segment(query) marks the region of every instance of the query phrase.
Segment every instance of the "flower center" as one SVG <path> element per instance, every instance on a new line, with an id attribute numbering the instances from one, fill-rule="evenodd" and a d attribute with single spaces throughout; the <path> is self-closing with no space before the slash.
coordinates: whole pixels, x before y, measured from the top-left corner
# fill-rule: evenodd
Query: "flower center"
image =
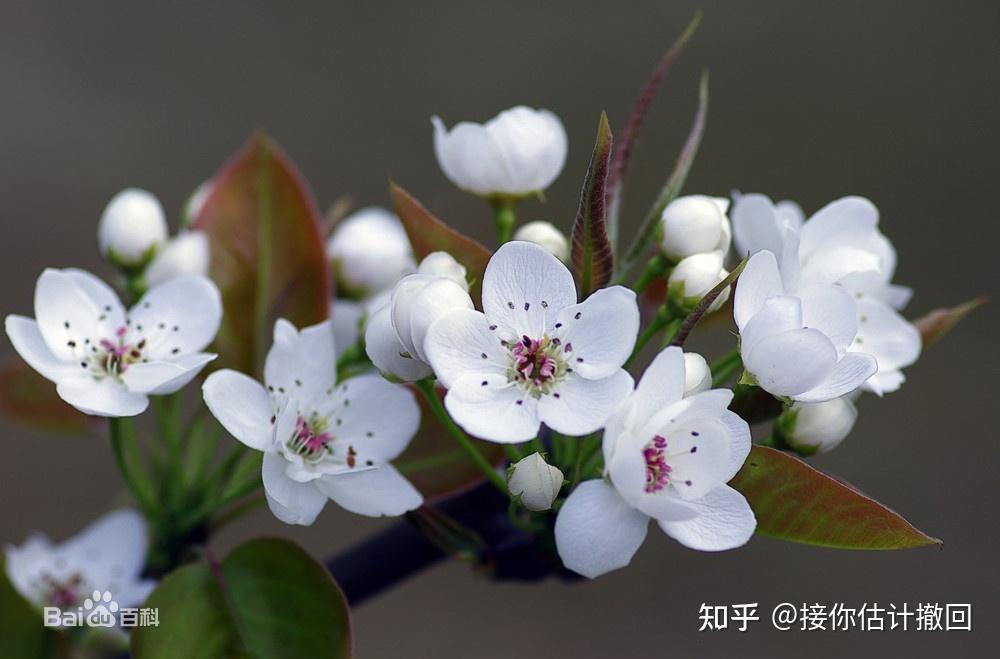
<path id="1" fill-rule="evenodd" d="M 643 450 L 643 454 L 646 464 L 646 474 L 645 493 L 657 493 L 663 491 L 667 486 L 681 484 L 688 486 L 692 486 L 692 481 L 684 479 L 683 475 L 676 473 L 677 461 L 683 457 L 695 454 L 698 450 L 696 445 L 668 454 L 668 439 L 658 434 L 648 442 Z M 692 432 L 693 436 L 697 437 L 699 432 Z"/>
<path id="2" fill-rule="evenodd" d="M 511 363 L 507 373 L 509 381 L 518 383 L 536 397 L 550 393 L 554 384 L 563 378 L 567 370 L 564 353 L 572 351 L 571 344 L 562 345 L 559 339 L 543 335 L 542 339 L 535 339 L 525 336 L 513 346 L 509 346 L 511 353 Z"/>
<path id="3" fill-rule="evenodd" d="M 75 573 L 63 580 L 59 580 L 47 574 L 43 575 L 42 600 L 50 605 L 63 609 L 70 608 L 79 604 L 80 600 L 80 594 L 83 584 L 83 576 L 79 573 Z"/>
<path id="4" fill-rule="evenodd" d="M 142 339 L 137 343 L 133 343 L 128 340 L 128 332 L 126 326 L 121 326 L 115 332 L 113 338 L 103 338 L 92 343 L 88 338 L 85 342 L 83 358 L 80 363 L 81 367 L 88 370 L 94 376 L 99 378 L 107 376 L 118 378 L 127 370 L 130 365 L 142 361 L 146 361 L 143 355 L 143 351 L 146 346 L 146 340 Z M 77 349 L 76 341 L 70 341 L 70 347 Z"/>
<path id="5" fill-rule="evenodd" d="M 300 456 L 309 461 L 317 461 L 326 455 L 330 450 L 330 444 L 334 439 L 332 435 L 327 432 L 328 419 L 313 412 L 308 418 L 298 415 L 295 430 L 286 443 L 286 447 L 293 453 Z"/>

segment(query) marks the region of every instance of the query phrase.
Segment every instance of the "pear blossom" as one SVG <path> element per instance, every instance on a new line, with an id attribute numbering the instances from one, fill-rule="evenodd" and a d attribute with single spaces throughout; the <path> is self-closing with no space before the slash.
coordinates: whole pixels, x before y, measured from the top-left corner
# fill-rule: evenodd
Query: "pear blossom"
<path id="1" fill-rule="evenodd" d="M 673 268 L 668 279 L 668 288 L 681 306 L 693 307 L 713 288 L 730 274 L 723 266 L 724 254 L 721 250 L 712 252 L 698 253 L 684 258 Z M 729 286 L 716 297 L 708 309 L 710 313 L 718 310 L 729 299 Z"/>
<path id="2" fill-rule="evenodd" d="M 520 504 L 525 508 L 532 511 L 542 511 L 549 510 L 562 487 L 564 482 L 563 472 L 557 467 L 547 464 L 540 453 L 536 452 L 520 460 L 509 468 L 508 487 L 511 496 L 519 497 Z"/>
<path id="3" fill-rule="evenodd" d="M 263 384 L 233 370 L 221 370 L 209 376 L 203 386 L 204 399 L 209 410 L 230 434 L 249 447 L 263 452 L 262 478 L 268 504 L 275 517 L 288 524 L 312 525 L 328 499 L 354 513 L 373 517 L 399 515 L 418 507 L 423 500 L 418 491 L 390 464 L 406 447 L 419 426 L 419 409 L 412 393 L 405 388 L 388 382 L 376 374 L 363 374 L 338 383 L 333 329 L 330 320 L 299 331 L 283 318 L 275 323 L 273 345 L 266 358 Z"/>
<path id="4" fill-rule="evenodd" d="M 484 124 L 461 122 L 449 131 L 438 116 L 432 117 L 435 153 L 442 171 L 457 187 L 477 195 L 488 197 L 500 196 L 515 197 L 527 196 L 544 190 L 554 181 L 564 166 L 567 150 L 567 135 L 559 118 L 548 110 L 537 110 L 522 106 L 518 106 L 501 113 Z"/>
<path id="5" fill-rule="evenodd" d="M 380 207 L 368 207 L 351 214 L 339 223 L 327 242 L 326 251 L 328 257 L 333 264 L 337 279 L 338 288 L 346 293 L 362 298 L 376 294 L 393 286 L 401 277 L 412 272 L 415 266 L 411 247 L 403 226 L 395 215 Z"/>
<path id="6" fill-rule="evenodd" d="M 660 247 L 664 254 L 675 261 L 697 254 L 709 252 L 720 251 L 724 254 L 729 250 L 731 239 L 731 229 L 730 222 L 726 214 L 729 208 L 729 200 L 725 198 L 700 195 L 690 195 L 676 198 L 664 208 L 659 225 L 660 238 Z"/>
<path id="7" fill-rule="evenodd" d="M 744 545 L 757 527 L 754 515 L 743 495 L 726 485 L 741 468 L 752 446 L 748 424 L 727 408 L 733 392 L 722 389 L 705 391 L 685 397 L 685 362 L 681 348 L 671 347 L 661 352 L 647 369 L 636 388 L 606 423 L 602 447 L 605 463 L 605 478 L 580 482 L 562 506 L 554 526 L 557 551 L 566 567 L 591 578 L 627 565 L 644 540 L 650 519 L 655 520 L 662 531 L 688 548 L 705 551 L 721 551 Z"/>
<path id="8" fill-rule="evenodd" d="M 477 437 L 501 443 L 521 442 L 535 437 L 541 422 L 565 435 L 585 435 L 598 429 L 632 387 L 631 376 L 622 368 L 635 343 L 640 321 L 634 292 L 619 285 L 600 290 L 578 304 L 573 277 L 564 265 L 541 246 L 514 240 L 501 246 L 490 260 L 483 278 L 483 313 L 467 307 L 450 310 L 430 326 L 423 349 L 440 383 L 448 389 L 445 406 L 458 425 Z"/>
<path id="9" fill-rule="evenodd" d="M 711 389 L 712 385 L 712 375 L 711 370 L 707 362 L 703 356 L 697 353 L 691 352 L 684 352 L 684 367 L 685 377 L 684 396 L 690 396 Z"/>
<path id="10" fill-rule="evenodd" d="M 170 279 L 185 275 L 208 275 L 210 263 L 210 246 L 208 237 L 203 231 L 191 231 L 183 231 L 167 242 L 163 248 L 159 250 L 145 271 L 144 277 L 148 286 L 155 286 Z"/>
<path id="11" fill-rule="evenodd" d="M 543 221 L 533 221 L 520 226 L 513 236 L 513 240 L 532 242 L 541 246 L 564 263 L 568 262 L 570 251 L 569 241 L 563 233 L 551 223 Z"/>
<path id="12" fill-rule="evenodd" d="M 853 297 L 842 286 L 815 284 L 795 287 L 795 294 L 786 292 L 774 254 L 764 249 L 750 257 L 738 281 L 734 303 L 734 318 L 740 333 L 740 350 L 744 366 L 753 381 L 771 394 L 804 402 L 821 402 L 841 396 L 859 387 L 878 370 L 876 359 L 869 354 L 848 351 L 857 333 L 857 318 Z"/>
<path id="13" fill-rule="evenodd" d="M 54 607 L 65 610 L 80 607 L 94 591 L 111 592 L 117 603 L 124 607 L 136 607 L 143 603 L 156 584 L 141 577 L 147 559 L 148 543 L 146 524 L 139 512 L 129 509 L 122 509 L 107 514 L 91 524 L 76 536 L 57 544 L 41 533 L 32 534 L 21 546 L 5 546 L 6 571 L 9 581 L 24 598 L 39 608 Z"/>
<path id="14" fill-rule="evenodd" d="M 918 330 L 897 312 L 910 300 L 913 290 L 892 283 L 896 262 L 896 253 L 890 242 L 878 229 L 879 210 L 868 200 L 861 197 L 845 197 L 830 203 L 804 222 L 801 210 L 791 202 L 773 204 L 765 195 L 749 194 L 740 198 L 733 210 L 736 245 L 743 253 L 768 249 L 778 256 L 782 278 L 790 292 L 813 285 L 838 285 L 854 296 L 858 328 L 849 351 L 866 353 L 876 357 L 879 372 L 864 383 L 864 389 L 880 394 L 897 390 L 906 379 L 901 370 L 916 361 L 921 351 L 921 342 Z"/>
<path id="15" fill-rule="evenodd" d="M 854 403 L 849 395 L 818 403 L 807 403 L 795 402 L 779 419 L 778 425 L 781 429 L 782 437 L 796 451 L 803 454 L 823 453 L 828 452 L 840 444 L 850 433 L 857 419 L 858 412 Z"/>
<path id="16" fill-rule="evenodd" d="M 113 290 L 97 277 L 78 269 L 46 269 L 37 281 L 34 301 L 35 319 L 14 315 L 6 316 L 6 332 L 18 354 L 41 375 L 56 383 L 59 396 L 80 411 L 97 416 L 122 417 L 138 415 L 148 407 L 148 395 L 172 394 L 192 380 L 216 355 L 202 351 L 216 336 L 223 312 L 219 290 L 207 277 L 181 276 L 150 289 L 127 313 Z"/>
<path id="17" fill-rule="evenodd" d="M 424 258 L 415 274 L 404 277 L 393 288 L 387 304 L 373 311 L 365 331 L 366 351 L 373 364 L 384 374 L 402 381 L 412 382 L 428 377 L 432 374 L 424 349 L 425 338 L 431 325 L 446 312 L 454 308 L 473 309 L 473 303 L 469 295 L 465 268 L 446 252 L 434 252 Z"/>
<path id="18" fill-rule="evenodd" d="M 168 233 L 163 209 L 157 198 L 150 192 L 135 188 L 128 188 L 120 192 L 113 197 L 104 210 L 98 226 L 98 241 L 101 254 L 120 267 L 131 268 L 138 267 L 148 262 L 162 244 L 166 242 Z"/>

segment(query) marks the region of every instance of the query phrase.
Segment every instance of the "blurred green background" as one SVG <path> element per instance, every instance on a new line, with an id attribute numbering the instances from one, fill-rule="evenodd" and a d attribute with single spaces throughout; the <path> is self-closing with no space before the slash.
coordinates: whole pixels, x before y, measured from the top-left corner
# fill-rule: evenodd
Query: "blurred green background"
<path id="1" fill-rule="evenodd" d="M 322 207 L 347 193 L 361 205 L 386 203 L 385 181 L 390 174 L 444 218 L 486 241 L 493 231 L 485 205 L 451 188 L 433 161 L 429 115 L 482 121 L 515 103 L 550 108 L 562 117 L 571 140 L 568 164 L 543 203 L 525 203 L 520 216 L 570 227 L 601 110 L 620 127 L 647 72 L 700 5 L 690 2 L 578 2 L 213 3 L 0 3 L 0 198 L 2 311 L 29 313 L 34 281 L 44 266 L 80 266 L 110 275 L 96 253 L 95 223 L 106 201 L 123 186 L 141 186 L 156 192 L 175 217 L 184 199 L 260 126 L 275 136 L 307 176 Z M 881 400 L 865 395 L 856 432 L 832 454 L 813 461 L 903 513 L 920 528 L 945 540 L 944 548 L 895 553 L 842 552 L 755 539 L 743 550 L 717 555 L 688 552 L 654 531 L 630 568 L 588 584 L 492 585 L 458 564 L 439 567 L 357 609 L 354 629 L 358 657 L 609 657 L 841 655 L 982 656 L 995 652 L 998 639 L 998 438 L 992 413 L 998 319 L 991 304 L 911 367 L 903 390 Z M 704 22 L 654 105 L 627 184 L 626 225 L 634 227 L 671 167 L 695 110 L 697 78 L 703 67 L 712 72 L 708 131 L 686 190 L 723 195 L 736 188 L 796 199 L 809 211 L 848 193 L 870 196 L 882 210 L 882 226 L 901 253 L 897 281 L 917 288 L 910 316 L 994 291 L 1000 48 L 1000 7 L 994 2 L 733 2 L 703 2 Z M 34 528 L 64 538 L 122 498 L 113 462 L 103 440 L 48 438 L 0 422 L 0 543 L 19 542 Z M 974 632 L 778 633 L 765 621 L 771 607 L 785 601 L 831 603 L 972 602 Z M 387 523 L 350 516 L 330 506 L 311 529 L 287 529 L 262 511 L 223 537 L 223 546 L 256 534 L 289 534 L 323 557 Z M 759 602 L 763 619 L 748 632 L 697 633 L 699 604 Z"/>

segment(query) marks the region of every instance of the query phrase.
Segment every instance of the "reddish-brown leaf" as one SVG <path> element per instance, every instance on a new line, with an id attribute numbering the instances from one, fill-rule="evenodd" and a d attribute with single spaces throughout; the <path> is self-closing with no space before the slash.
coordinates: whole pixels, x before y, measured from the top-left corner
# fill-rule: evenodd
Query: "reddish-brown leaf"
<path id="1" fill-rule="evenodd" d="M 926 348 L 941 339 L 957 325 L 966 315 L 987 302 L 986 296 L 981 296 L 954 307 L 937 309 L 914 321 L 913 321 L 920 333 L 923 345 Z"/>
<path id="2" fill-rule="evenodd" d="M 607 184 L 613 139 L 606 114 L 602 113 L 599 124 L 594 148 L 581 195 L 580 205 L 571 236 L 571 258 L 581 299 L 608 283 L 611 278 L 613 266 L 612 248 L 607 232 Z"/>

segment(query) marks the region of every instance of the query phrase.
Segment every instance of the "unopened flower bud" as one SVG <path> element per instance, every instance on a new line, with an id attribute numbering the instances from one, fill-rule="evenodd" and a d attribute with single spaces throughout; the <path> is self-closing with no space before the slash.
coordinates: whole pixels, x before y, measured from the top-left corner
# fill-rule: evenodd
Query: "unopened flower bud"
<path id="1" fill-rule="evenodd" d="M 187 275 L 207 275 L 210 263 L 210 248 L 208 236 L 200 231 L 185 231 L 168 241 L 164 247 L 159 251 L 145 271 L 145 278 L 147 286 L 152 287 L 176 277 Z"/>
<path id="2" fill-rule="evenodd" d="M 416 273 L 437 277 L 442 277 L 453 281 L 460 286 L 467 292 L 469 287 L 466 268 L 456 260 L 449 253 L 442 251 L 429 253 L 420 263 Z"/>
<path id="3" fill-rule="evenodd" d="M 551 223 L 544 221 L 533 221 L 523 225 L 513 234 L 513 239 L 535 243 L 541 246 L 565 264 L 569 257 L 569 243 L 567 237 Z"/>
<path id="4" fill-rule="evenodd" d="M 523 507 L 532 511 L 542 511 L 549 510 L 562 487 L 564 480 L 563 472 L 558 468 L 545 462 L 541 455 L 536 452 L 522 459 L 508 469 L 508 487 L 511 495 L 520 498 L 520 502 Z"/>
<path id="5" fill-rule="evenodd" d="M 327 242 L 326 251 L 335 271 L 338 291 L 347 295 L 363 298 L 376 294 L 391 287 L 402 277 L 415 270 L 411 247 L 404 229 L 395 215 L 381 208 L 369 207 L 352 214 L 339 223 Z"/>
<path id="6" fill-rule="evenodd" d="M 808 403 L 796 402 L 782 416 L 778 423 L 784 440 L 798 452 L 804 455 L 828 452 L 841 443 L 851 431 L 856 421 L 858 412 L 854 403 L 846 396 L 819 403 Z"/>
<path id="7" fill-rule="evenodd" d="M 667 205 L 662 214 L 660 224 L 661 248 L 665 255 L 674 260 L 679 260 L 695 254 L 715 251 L 728 252 L 731 240 L 731 226 L 726 214 L 728 207 L 728 200 L 723 198 L 715 198 L 702 195 L 691 195 L 677 198 Z"/>
<path id="8" fill-rule="evenodd" d="M 473 309 L 474 305 L 467 291 L 451 279 L 418 274 L 403 277 L 394 289 L 391 302 L 391 324 L 405 351 L 412 358 L 427 362 L 423 347 L 427 332 L 433 322 L 449 311 L 455 308 Z"/>
<path id="9" fill-rule="evenodd" d="M 685 382 L 684 396 L 688 396 L 708 390 L 712 387 L 712 373 L 704 357 L 697 353 L 689 352 L 684 352 Z"/>
<path id="10" fill-rule="evenodd" d="M 671 295 L 675 296 L 677 302 L 685 306 L 695 306 L 701 298 L 728 276 L 729 272 L 722 267 L 724 253 L 720 251 L 691 255 L 681 260 L 675 267 L 671 273 L 668 281 L 668 285 Z M 729 295 L 729 288 L 725 288 L 717 297 L 707 311 L 713 312 L 719 309 L 726 301 Z"/>
<path id="11" fill-rule="evenodd" d="M 130 188 L 121 191 L 113 197 L 104 210 L 98 226 L 98 241 L 101 254 L 115 265 L 121 268 L 132 269 L 139 268 L 150 261 L 159 247 L 167 240 L 168 231 L 163 208 L 155 196 L 145 190 Z"/>

